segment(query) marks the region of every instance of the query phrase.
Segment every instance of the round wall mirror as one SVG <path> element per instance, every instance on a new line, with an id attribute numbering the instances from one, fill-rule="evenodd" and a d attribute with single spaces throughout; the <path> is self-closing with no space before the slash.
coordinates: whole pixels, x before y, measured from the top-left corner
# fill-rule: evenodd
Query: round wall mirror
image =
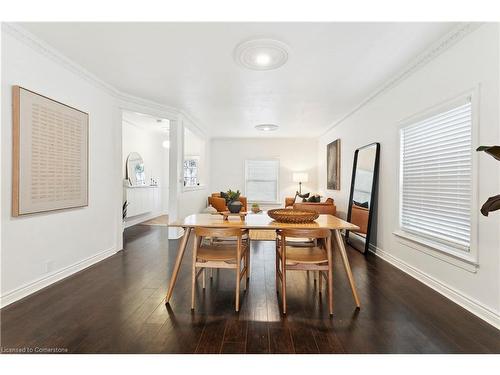
<path id="1" fill-rule="evenodd" d="M 128 155 L 126 165 L 127 174 L 127 178 L 132 186 L 145 185 L 146 179 L 144 169 L 144 163 L 142 158 L 140 154 L 136 152 L 133 152 Z"/>

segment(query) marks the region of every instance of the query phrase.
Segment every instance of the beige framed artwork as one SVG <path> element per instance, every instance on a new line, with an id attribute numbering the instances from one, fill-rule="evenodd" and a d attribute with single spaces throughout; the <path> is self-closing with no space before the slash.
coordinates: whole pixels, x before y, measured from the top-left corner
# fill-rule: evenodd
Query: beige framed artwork
<path id="1" fill-rule="evenodd" d="M 17 216 L 87 206 L 88 202 L 88 143 L 89 115 L 84 112 L 26 89 L 19 86 L 13 86 L 13 175 L 12 198 L 12 215 Z"/>
<path id="2" fill-rule="evenodd" d="M 327 190 L 340 190 L 340 138 L 327 145 Z"/>

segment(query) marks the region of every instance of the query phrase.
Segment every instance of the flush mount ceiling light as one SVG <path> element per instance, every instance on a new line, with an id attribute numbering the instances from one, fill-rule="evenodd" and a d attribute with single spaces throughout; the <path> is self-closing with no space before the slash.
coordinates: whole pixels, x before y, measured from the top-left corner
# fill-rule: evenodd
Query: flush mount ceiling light
<path id="1" fill-rule="evenodd" d="M 255 128 L 260 131 L 266 132 L 270 132 L 278 130 L 279 126 L 275 124 L 258 124 L 260 125 L 256 125 Z"/>
<path id="2" fill-rule="evenodd" d="M 289 49 L 287 45 L 279 41 L 270 39 L 257 39 L 241 43 L 235 48 L 235 61 L 243 67 L 254 70 L 270 70 L 279 68 L 287 62 L 289 54 Z"/>

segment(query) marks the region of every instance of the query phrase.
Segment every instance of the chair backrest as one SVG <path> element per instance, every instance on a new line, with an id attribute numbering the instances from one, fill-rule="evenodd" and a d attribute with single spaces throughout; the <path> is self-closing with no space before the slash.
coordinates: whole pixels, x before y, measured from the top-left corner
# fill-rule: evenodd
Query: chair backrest
<path id="1" fill-rule="evenodd" d="M 224 228 L 202 227 L 196 227 L 195 232 L 196 236 L 201 237 L 215 237 L 220 238 L 235 237 L 240 237 L 245 233 L 239 228 Z"/>
<path id="2" fill-rule="evenodd" d="M 279 232 L 280 235 L 285 237 L 298 238 L 326 239 L 330 237 L 331 233 L 329 229 L 317 228 L 288 228 L 286 229 L 281 229 Z"/>

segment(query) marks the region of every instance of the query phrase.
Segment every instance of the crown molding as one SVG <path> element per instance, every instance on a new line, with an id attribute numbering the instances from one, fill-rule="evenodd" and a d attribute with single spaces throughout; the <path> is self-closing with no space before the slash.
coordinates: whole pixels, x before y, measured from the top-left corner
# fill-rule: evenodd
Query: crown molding
<path id="1" fill-rule="evenodd" d="M 340 124 L 349 118 L 373 100 L 387 91 L 391 89 L 417 71 L 461 40 L 466 36 L 480 27 L 483 23 L 471 23 L 461 23 L 448 33 L 427 48 L 395 75 L 380 86 L 357 105 L 338 120 L 333 123 L 328 129 L 321 134 L 322 137 Z"/>
<path id="2" fill-rule="evenodd" d="M 78 64 L 77 64 L 37 37 L 22 27 L 13 23 L 2 22 L 2 32 L 7 33 L 34 50 L 42 54 L 50 59 L 57 64 L 68 70 L 92 84 L 96 87 L 104 91 L 113 96 L 117 96 L 121 93 L 112 86 L 108 84 Z"/>
<path id="3" fill-rule="evenodd" d="M 55 63 L 78 76 L 91 84 L 95 87 L 104 91 L 116 99 L 120 101 L 139 106 L 146 107 L 165 114 L 169 114 L 171 118 L 182 116 L 187 119 L 204 134 L 208 136 L 208 129 L 203 125 L 201 121 L 184 110 L 173 107 L 154 101 L 135 96 L 120 90 L 104 81 L 80 65 L 76 63 L 36 36 L 25 29 L 21 26 L 14 23 L 2 22 L 1 31 L 10 35 L 19 41 L 48 58 Z"/>
<path id="4" fill-rule="evenodd" d="M 56 63 L 119 100 L 133 104 L 154 109 L 161 112 L 168 113 L 172 116 L 182 116 L 190 122 L 203 133 L 209 136 L 208 130 L 204 124 L 185 110 L 176 108 L 150 100 L 138 97 L 121 91 L 96 76 L 80 65 L 71 60 L 49 45 L 22 27 L 13 23 L 2 22 L 2 31 L 9 34 L 33 49 L 41 53 Z M 369 103 L 379 96 L 392 88 L 420 69 L 425 65 L 482 25 L 484 23 L 461 23 L 447 34 L 432 45 L 407 65 L 397 74 L 383 84 L 337 121 L 320 135 L 324 135 L 349 118 Z"/>

